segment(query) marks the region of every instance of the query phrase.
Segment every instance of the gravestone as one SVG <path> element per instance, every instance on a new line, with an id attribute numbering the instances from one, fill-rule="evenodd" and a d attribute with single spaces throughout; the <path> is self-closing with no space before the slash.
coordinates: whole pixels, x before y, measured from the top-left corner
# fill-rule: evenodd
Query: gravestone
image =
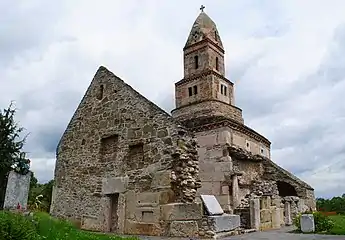
<path id="1" fill-rule="evenodd" d="M 221 206 L 214 195 L 200 195 L 201 199 L 204 204 L 209 215 L 220 215 L 224 214 L 224 212 Z"/>
<path id="2" fill-rule="evenodd" d="M 31 173 L 25 174 L 27 175 L 22 175 L 12 170 L 9 174 L 7 184 L 4 202 L 4 209 L 16 209 L 19 203 L 22 209 L 26 209 L 27 208 L 27 204 L 30 185 Z"/>
<path id="3" fill-rule="evenodd" d="M 308 233 L 313 232 L 315 231 L 315 227 L 314 218 L 313 214 L 302 214 L 300 221 L 301 229 L 302 232 Z"/>

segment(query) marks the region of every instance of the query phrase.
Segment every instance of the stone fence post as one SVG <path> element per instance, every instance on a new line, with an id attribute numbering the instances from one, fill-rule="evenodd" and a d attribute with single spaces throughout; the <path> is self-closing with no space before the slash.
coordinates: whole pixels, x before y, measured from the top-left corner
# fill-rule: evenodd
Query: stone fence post
<path id="1" fill-rule="evenodd" d="M 255 198 L 254 199 L 250 199 L 250 227 L 253 229 L 260 230 L 260 203 L 259 199 Z"/>
<path id="2" fill-rule="evenodd" d="M 284 206 L 285 220 L 285 224 L 288 226 L 292 225 L 291 212 L 291 207 L 290 202 L 286 201 Z"/>

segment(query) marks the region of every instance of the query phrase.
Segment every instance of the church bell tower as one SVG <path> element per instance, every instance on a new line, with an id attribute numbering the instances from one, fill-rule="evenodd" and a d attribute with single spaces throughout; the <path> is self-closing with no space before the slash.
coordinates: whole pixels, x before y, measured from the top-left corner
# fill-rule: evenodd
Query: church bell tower
<path id="1" fill-rule="evenodd" d="M 184 53 L 184 78 L 175 84 L 175 103 L 176 107 L 172 112 L 172 116 L 177 120 L 189 126 L 190 121 L 199 118 L 212 117 L 221 116 L 239 122 L 243 123 L 242 113 L 241 109 L 233 106 L 234 102 L 233 83 L 225 77 L 225 72 L 224 49 L 222 41 L 216 25 L 213 21 L 204 11 L 204 7 L 202 5 L 201 12 L 195 21 L 190 32 L 186 43 L 183 49 Z"/>

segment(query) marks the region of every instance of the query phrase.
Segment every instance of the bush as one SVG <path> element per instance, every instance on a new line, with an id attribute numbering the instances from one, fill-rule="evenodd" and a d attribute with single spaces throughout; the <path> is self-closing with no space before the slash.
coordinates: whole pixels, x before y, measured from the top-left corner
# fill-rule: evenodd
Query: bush
<path id="1" fill-rule="evenodd" d="M 334 227 L 334 223 L 333 222 L 329 217 L 325 215 L 320 212 L 304 212 L 304 213 L 300 213 L 294 218 L 293 223 L 297 228 L 299 232 L 300 231 L 301 231 L 300 221 L 301 217 L 302 214 L 313 214 L 314 218 L 315 228 L 315 232 L 326 232 L 330 230 Z"/>
<path id="2" fill-rule="evenodd" d="M 7 239 L 16 240 L 35 240 L 40 239 L 36 231 L 35 224 L 28 218 L 23 217 L 20 213 L 14 213 L 7 211 L 0 211 L 0 240 L 9 240 Z"/>

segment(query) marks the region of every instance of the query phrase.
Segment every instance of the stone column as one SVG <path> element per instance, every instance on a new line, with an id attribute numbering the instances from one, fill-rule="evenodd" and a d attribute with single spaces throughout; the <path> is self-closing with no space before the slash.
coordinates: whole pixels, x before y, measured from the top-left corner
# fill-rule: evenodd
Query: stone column
<path id="1" fill-rule="evenodd" d="M 253 229 L 260 230 L 260 203 L 259 199 L 255 198 L 254 199 L 250 199 L 250 227 Z"/>
<path id="2" fill-rule="evenodd" d="M 271 220 L 272 224 L 272 228 L 274 228 L 275 229 L 280 228 L 281 224 L 280 213 L 281 212 L 279 207 L 275 206 L 272 209 L 272 218 Z"/>
<path id="3" fill-rule="evenodd" d="M 236 174 L 232 176 L 232 200 L 233 208 L 234 210 L 237 206 L 238 208 L 239 202 L 239 190 L 238 181 L 238 177 Z"/>
<path id="4" fill-rule="evenodd" d="M 284 208 L 285 218 L 285 224 L 289 226 L 292 225 L 291 212 L 291 207 L 290 202 L 287 202 L 286 200 Z"/>

